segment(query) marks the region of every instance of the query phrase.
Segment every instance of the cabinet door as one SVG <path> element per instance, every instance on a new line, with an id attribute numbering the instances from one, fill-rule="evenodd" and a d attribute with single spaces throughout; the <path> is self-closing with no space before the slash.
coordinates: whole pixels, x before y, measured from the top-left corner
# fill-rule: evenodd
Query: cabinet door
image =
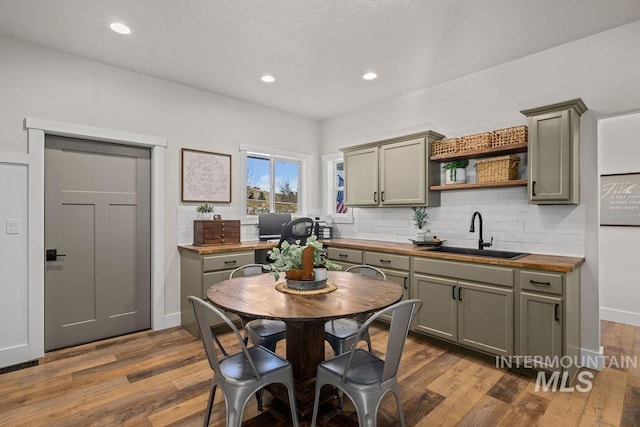
<path id="1" fill-rule="evenodd" d="M 461 344 L 494 354 L 501 355 L 513 355 L 513 291 L 509 289 L 464 282 L 458 282 L 458 340 Z"/>
<path id="2" fill-rule="evenodd" d="M 379 201 L 378 184 L 378 147 L 373 147 L 344 153 L 345 181 L 345 203 L 350 206 L 377 206 Z"/>
<path id="3" fill-rule="evenodd" d="M 206 298 L 206 293 L 209 288 L 222 281 L 229 279 L 230 272 L 234 270 L 224 270 L 222 271 L 208 272 L 203 274 L 203 298 Z M 212 322 L 212 326 L 218 326 L 225 325 L 224 321 L 220 317 L 215 316 L 216 320 Z M 227 312 L 226 314 L 228 318 L 232 321 L 239 321 L 239 317 L 237 315 Z"/>
<path id="4" fill-rule="evenodd" d="M 535 203 L 554 202 L 570 202 L 572 195 L 572 162 L 571 115 L 568 109 L 530 117 L 529 122 L 529 187 L 530 201 Z"/>
<path id="5" fill-rule="evenodd" d="M 424 204 L 426 200 L 426 143 L 424 138 L 410 140 L 386 145 L 380 147 L 380 199 L 381 205 L 399 205 Z"/>
<path id="6" fill-rule="evenodd" d="M 457 282 L 454 280 L 446 279 L 418 274 L 414 274 L 413 279 L 411 296 L 423 301 L 422 309 L 418 312 L 415 330 L 429 334 L 437 337 L 456 342 L 458 338 L 457 311 Z"/>
<path id="7" fill-rule="evenodd" d="M 526 356 L 543 356 L 548 362 L 553 363 L 556 357 L 556 363 L 563 354 L 562 347 L 562 302 L 562 298 L 525 292 L 521 292 L 520 297 L 520 354 Z M 539 368 L 553 368 L 549 363 L 544 363 L 544 358 Z"/>
<path id="8" fill-rule="evenodd" d="M 409 299 L 409 275 L 408 271 L 402 271 L 385 269 L 381 269 L 385 274 L 388 280 L 398 284 L 403 287 L 403 295 L 402 299 L 405 300 Z M 390 322 L 391 320 L 391 316 L 381 316 L 380 319 Z"/>

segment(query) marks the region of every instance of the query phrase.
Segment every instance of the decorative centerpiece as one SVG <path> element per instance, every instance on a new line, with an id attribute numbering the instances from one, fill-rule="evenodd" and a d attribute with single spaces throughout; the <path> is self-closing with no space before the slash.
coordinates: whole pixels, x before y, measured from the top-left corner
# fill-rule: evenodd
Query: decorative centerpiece
<path id="1" fill-rule="evenodd" d="M 294 244 L 290 244 L 286 241 L 281 244 L 280 248 L 275 248 L 267 252 L 269 259 L 273 260 L 273 263 L 266 265 L 265 269 L 271 272 L 276 281 L 280 279 L 280 273 L 285 272 L 285 278 L 288 288 L 301 291 L 323 289 L 327 284 L 327 280 L 326 269 L 340 270 L 341 266 L 328 260 L 322 250 L 322 243 L 317 240 L 317 236 L 313 235 L 307 239 L 305 246 L 300 245 L 299 239 Z"/>
<path id="2" fill-rule="evenodd" d="M 425 207 L 411 207 L 414 213 L 413 217 L 415 226 L 417 227 L 415 239 L 416 242 L 421 242 L 425 241 L 430 233 L 430 231 L 427 223 L 428 215 Z"/>

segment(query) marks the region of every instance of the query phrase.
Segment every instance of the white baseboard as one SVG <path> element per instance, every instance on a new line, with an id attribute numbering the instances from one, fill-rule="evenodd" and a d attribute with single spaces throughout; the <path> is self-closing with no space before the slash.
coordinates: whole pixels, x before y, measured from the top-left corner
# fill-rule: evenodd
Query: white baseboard
<path id="1" fill-rule="evenodd" d="M 635 326 L 640 326 L 640 313 L 631 312 L 620 310 L 600 307 L 600 316 L 601 320 L 605 320 L 615 322 L 627 324 Z"/>
<path id="2" fill-rule="evenodd" d="M 173 327 L 180 326 L 181 324 L 181 314 L 178 310 L 178 312 L 167 314 L 165 314 L 164 321 L 164 328 L 162 329 L 167 329 Z"/>
<path id="3" fill-rule="evenodd" d="M 0 349 L 0 368 L 10 366 L 29 361 L 29 350 L 27 344 L 23 344 L 17 346 Z"/>
<path id="4" fill-rule="evenodd" d="M 604 357 L 603 348 L 601 345 L 598 352 L 583 348 L 581 348 L 581 358 L 582 366 L 586 368 L 593 369 L 598 371 L 602 371 L 604 364 Z"/>

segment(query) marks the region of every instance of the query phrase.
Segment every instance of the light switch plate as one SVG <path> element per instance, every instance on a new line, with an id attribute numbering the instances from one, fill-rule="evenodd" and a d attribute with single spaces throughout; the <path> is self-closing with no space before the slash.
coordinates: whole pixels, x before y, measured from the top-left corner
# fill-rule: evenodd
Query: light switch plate
<path id="1" fill-rule="evenodd" d="M 6 234 L 20 234 L 20 219 L 7 219 L 6 222 Z"/>

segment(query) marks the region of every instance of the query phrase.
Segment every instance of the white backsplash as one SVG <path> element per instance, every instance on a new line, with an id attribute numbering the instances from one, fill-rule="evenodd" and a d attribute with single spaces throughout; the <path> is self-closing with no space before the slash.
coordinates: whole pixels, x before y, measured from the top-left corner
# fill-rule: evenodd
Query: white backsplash
<path id="1" fill-rule="evenodd" d="M 449 246 L 477 247 L 479 227 L 476 219 L 476 233 L 469 233 L 471 217 L 474 211 L 482 213 L 484 241 L 487 242 L 494 238 L 492 249 L 573 256 L 585 256 L 585 225 L 586 211 L 584 205 L 534 205 L 527 202 L 526 186 L 494 189 L 476 189 L 449 191 L 443 191 L 441 195 L 441 207 L 427 208 L 431 233 L 446 241 Z M 354 220 L 352 224 L 334 223 L 334 234 L 338 237 L 405 242 L 415 237 L 411 208 L 353 208 Z"/>

